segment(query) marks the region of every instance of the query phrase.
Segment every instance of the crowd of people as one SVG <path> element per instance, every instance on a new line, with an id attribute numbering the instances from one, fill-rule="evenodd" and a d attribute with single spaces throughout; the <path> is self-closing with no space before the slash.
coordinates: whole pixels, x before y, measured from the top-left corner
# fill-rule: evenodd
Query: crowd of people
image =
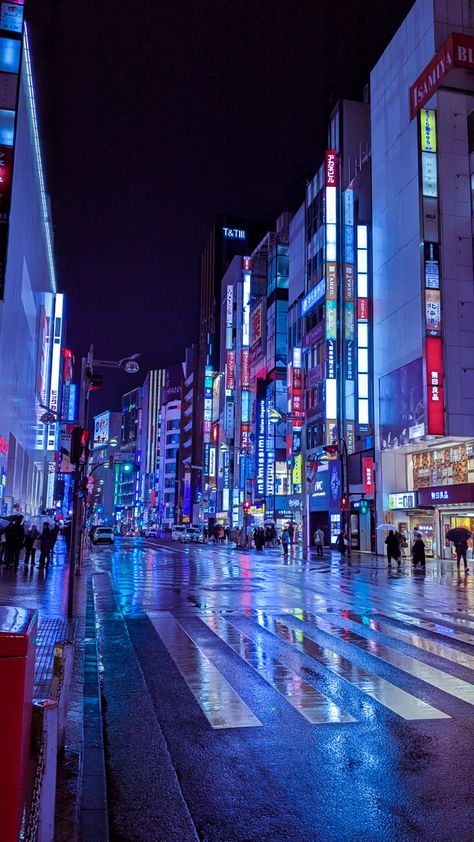
<path id="1" fill-rule="evenodd" d="M 48 566 L 59 534 L 59 524 L 54 524 L 52 528 L 48 522 L 44 522 L 41 533 L 35 524 L 25 525 L 22 516 L 14 516 L 2 530 L 0 536 L 0 564 L 18 567 L 23 554 L 23 562 L 25 566 L 35 566 L 36 557 L 37 553 L 39 566 Z"/>

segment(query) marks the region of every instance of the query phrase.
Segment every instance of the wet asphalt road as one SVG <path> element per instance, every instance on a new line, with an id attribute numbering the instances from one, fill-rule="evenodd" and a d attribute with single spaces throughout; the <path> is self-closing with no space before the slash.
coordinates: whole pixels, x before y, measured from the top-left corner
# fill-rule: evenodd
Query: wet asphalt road
<path id="1" fill-rule="evenodd" d="M 285 564 L 279 551 L 241 553 L 233 549 L 145 542 L 139 539 L 93 550 L 88 568 L 93 588 L 103 699 L 103 721 L 107 760 L 110 833 L 113 842 L 185 842 L 198 839 L 214 842 L 367 842 L 410 840 L 462 842 L 474 839 L 473 771 L 474 653 L 474 596 L 472 576 L 458 575 L 451 562 L 428 562 L 426 575 L 414 573 L 408 562 L 388 572 L 385 561 L 368 558 L 341 564 L 338 556 L 304 564 L 297 556 Z M 65 616 L 67 601 L 67 567 L 60 552 L 48 571 L 0 568 L 0 601 L 39 607 L 40 618 Z M 86 795 L 92 810 L 100 807 L 91 788 Z"/>
<path id="2" fill-rule="evenodd" d="M 118 541 L 114 549 L 102 548 L 92 551 L 94 594 L 99 632 L 112 839 L 174 842 L 196 838 L 210 842 L 341 842 L 413 840 L 461 842 L 474 839 L 473 773 L 474 651 L 474 595 L 470 577 L 458 576 L 451 562 L 428 562 L 426 575 L 412 571 L 408 562 L 388 572 L 384 560 L 369 559 L 340 564 L 338 557 L 304 563 L 296 557 L 286 564 L 278 551 L 243 553 L 229 549 L 135 541 Z"/>

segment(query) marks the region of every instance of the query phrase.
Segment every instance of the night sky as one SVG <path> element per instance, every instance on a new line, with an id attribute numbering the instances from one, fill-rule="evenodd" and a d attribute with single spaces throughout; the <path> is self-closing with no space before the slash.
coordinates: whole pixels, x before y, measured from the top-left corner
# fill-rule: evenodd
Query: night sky
<path id="1" fill-rule="evenodd" d="M 104 389 L 94 396 L 92 411 L 119 408 L 120 395 L 143 380 L 147 369 L 182 360 L 185 346 L 197 338 L 199 257 L 209 229 L 218 212 L 272 220 L 284 209 L 295 210 L 304 198 L 305 179 L 313 177 L 325 148 L 328 112 L 340 96 L 359 99 L 371 68 L 412 5 L 414 0 L 311 0 L 146 0 L 80 0 L 32 0 L 27 7 L 47 185 L 52 200 L 58 276 L 69 303 L 68 342 L 78 359 L 93 342 L 97 357 L 115 359 L 136 351 L 142 352 L 143 374 L 136 378 L 120 373 L 104 372 Z"/>

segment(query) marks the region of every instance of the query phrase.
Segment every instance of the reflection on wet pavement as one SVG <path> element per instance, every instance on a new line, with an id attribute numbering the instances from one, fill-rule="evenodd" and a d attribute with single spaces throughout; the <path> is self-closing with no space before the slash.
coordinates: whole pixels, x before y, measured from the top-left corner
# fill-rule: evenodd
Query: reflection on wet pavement
<path id="1" fill-rule="evenodd" d="M 434 631 L 440 635 L 446 636 L 454 640 L 474 645 L 474 638 L 472 635 L 456 632 L 447 625 L 440 623 L 422 620 L 404 612 L 402 613 L 391 613 L 389 618 L 388 614 L 387 619 L 394 619 L 415 625 L 420 628 L 430 631 Z"/>
<path id="2" fill-rule="evenodd" d="M 387 645 L 360 636 L 350 631 L 343 619 L 336 618 L 334 624 L 324 619 L 303 612 L 302 619 L 316 624 L 318 628 L 330 635 L 350 644 L 387 663 L 449 694 L 470 704 L 474 704 L 474 685 L 460 679 L 410 656 L 405 655 L 398 651 L 392 649 Z"/>
<path id="3" fill-rule="evenodd" d="M 203 621 L 229 646 L 248 664 L 272 687 L 276 690 L 300 713 L 312 724 L 316 724 L 340 722 L 353 722 L 354 718 L 341 709 L 281 662 L 267 653 L 259 643 L 255 642 L 232 625 L 228 621 L 215 617 L 202 617 Z"/>
<path id="4" fill-rule="evenodd" d="M 267 615 L 257 616 L 256 621 L 264 628 L 274 634 L 280 639 L 312 658 L 317 662 L 384 706 L 407 720 L 422 719 L 440 719 L 451 717 L 380 677 L 368 672 L 329 648 L 318 644 L 315 640 L 305 634 L 299 629 L 292 628 L 280 619 L 273 618 Z M 299 616 L 300 612 L 294 611 L 295 615 Z"/>
<path id="5" fill-rule="evenodd" d="M 151 621 L 209 722 L 214 729 L 251 727 L 260 726 L 261 723 L 208 658 L 201 651 L 189 635 L 172 615 L 164 612 L 148 612 Z"/>
<path id="6" fill-rule="evenodd" d="M 378 619 L 371 618 L 367 615 L 358 615 L 351 612 L 344 611 L 343 615 L 345 619 L 368 628 L 373 631 L 378 631 L 387 635 L 394 639 L 408 643 L 415 647 L 453 662 L 472 670 L 474 669 L 474 656 L 454 648 L 448 644 L 437 642 L 413 633 L 407 629 L 402 629 L 391 625 Z"/>

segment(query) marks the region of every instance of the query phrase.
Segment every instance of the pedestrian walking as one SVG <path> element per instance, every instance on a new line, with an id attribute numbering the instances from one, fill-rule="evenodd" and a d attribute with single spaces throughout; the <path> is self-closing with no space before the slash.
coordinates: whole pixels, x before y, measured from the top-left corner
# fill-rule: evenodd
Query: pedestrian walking
<path id="1" fill-rule="evenodd" d="M 52 532 L 48 522 L 44 522 L 43 529 L 40 540 L 40 553 L 39 566 L 49 565 L 51 555 L 52 543 Z"/>
<path id="2" fill-rule="evenodd" d="M 58 536 L 59 535 L 60 527 L 58 523 L 55 523 L 52 530 L 51 531 L 51 552 L 53 552 L 55 547 Z"/>
<path id="3" fill-rule="evenodd" d="M 400 549 L 398 534 L 391 530 L 390 530 L 385 542 L 387 549 L 387 557 L 389 567 L 392 559 L 396 561 L 399 566 L 401 562 Z"/>
<path id="4" fill-rule="evenodd" d="M 467 564 L 467 553 L 468 547 L 467 538 L 461 536 L 455 543 L 455 548 L 457 560 L 457 568 L 459 571 L 461 558 L 464 563 L 464 569 L 467 574 L 469 571 Z"/>
<path id="5" fill-rule="evenodd" d="M 323 557 L 324 536 L 324 532 L 319 526 L 314 533 L 314 543 L 316 547 L 316 552 L 318 557 Z"/>
<path id="6" fill-rule="evenodd" d="M 1 534 L 0 535 L 0 564 L 5 564 L 7 563 L 6 554 L 6 539 L 5 530 L 2 530 Z"/>
<path id="7" fill-rule="evenodd" d="M 289 540 L 290 546 L 292 546 L 294 542 L 295 530 L 294 525 L 291 521 L 288 527 Z"/>
<path id="8" fill-rule="evenodd" d="M 341 555 L 341 557 L 345 554 L 346 550 L 346 541 L 345 536 L 342 530 L 341 530 L 338 535 L 337 537 L 336 546 Z"/>
<path id="9" fill-rule="evenodd" d="M 40 548 L 39 534 L 35 525 L 32 525 L 25 536 L 24 544 L 25 548 L 24 565 L 27 566 L 30 562 L 31 558 L 31 565 L 34 566 L 35 562 L 36 549 Z"/>
<path id="10" fill-rule="evenodd" d="M 24 543 L 25 531 L 22 522 L 22 516 L 18 516 L 13 520 L 9 524 L 5 531 L 6 541 L 7 565 L 14 564 L 16 568 L 19 563 L 20 553 Z"/>
<path id="11" fill-rule="evenodd" d="M 283 549 L 283 553 L 286 558 L 288 555 L 288 549 L 291 542 L 289 530 L 287 527 L 285 527 L 282 534 L 281 539 Z"/>
<path id="12" fill-rule="evenodd" d="M 417 537 L 413 544 L 412 551 L 413 562 L 414 568 L 420 563 L 424 571 L 426 566 L 425 551 L 425 545 L 421 537 Z"/>
<path id="13" fill-rule="evenodd" d="M 265 541 L 265 532 L 263 528 L 257 528 L 254 533 L 254 540 L 257 551 L 262 552 L 264 547 Z"/>

